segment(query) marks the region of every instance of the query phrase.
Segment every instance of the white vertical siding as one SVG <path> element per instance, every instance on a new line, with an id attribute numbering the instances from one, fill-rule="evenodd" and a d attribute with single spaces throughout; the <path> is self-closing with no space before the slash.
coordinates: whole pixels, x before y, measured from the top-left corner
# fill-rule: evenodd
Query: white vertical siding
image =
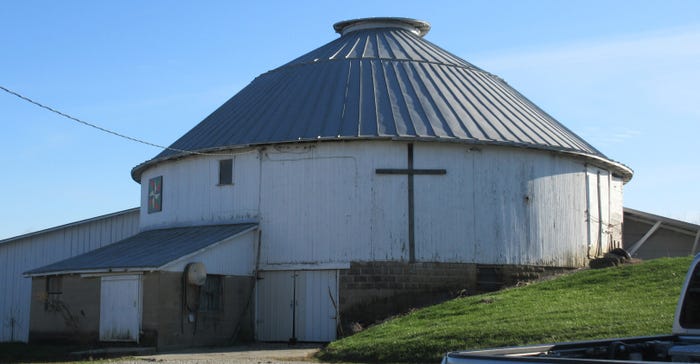
<path id="1" fill-rule="evenodd" d="M 336 270 L 320 270 L 316 271 L 300 271 L 297 280 L 297 307 L 296 330 L 299 340 L 311 342 L 329 342 L 335 340 L 337 331 L 337 317 L 336 306 L 338 302 L 338 274 Z"/>
<path id="2" fill-rule="evenodd" d="M 0 242 L 0 285 L 4 291 L 0 298 L 0 341 L 27 341 L 29 332 L 29 313 L 31 301 L 31 279 L 23 277 L 24 272 L 93 250 L 133 235 L 138 232 L 138 210 L 134 209 L 114 214 L 108 215 L 6 240 Z"/>
<path id="3" fill-rule="evenodd" d="M 617 176 L 611 175 L 610 182 L 610 230 L 611 230 L 613 245 L 611 248 L 623 247 L 622 237 L 623 233 L 623 222 L 624 218 L 623 207 L 623 179 Z"/>
<path id="4" fill-rule="evenodd" d="M 462 262 L 469 263 L 477 261 L 476 240 L 476 225 L 481 219 L 481 208 L 475 205 L 475 182 L 474 164 L 479 152 L 468 147 L 457 147 L 453 145 L 429 146 L 419 144 L 414 147 L 414 168 L 423 169 L 447 169 L 447 175 L 419 175 L 414 177 L 415 201 L 415 228 L 416 258 L 420 261 Z M 403 195 L 400 200 L 406 201 L 407 196 Z M 405 181 L 407 176 L 400 176 Z"/>
<path id="5" fill-rule="evenodd" d="M 389 143 L 355 148 L 361 148 L 359 162 L 362 179 L 360 188 L 362 200 L 359 213 L 367 218 L 356 229 L 362 229 L 369 232 L 371 245 L 367 250 L 354 250 L 353 260 L 364 261 L 409 260 L 408 231 L 407 225 L 408 217 L 408 183 L 406 175 L 376 175 L 376 168 L 407 168 L 407 150 L 405 144 L 387 144 Z"/>
<path id="6" fill-rule="evenodd" d="M 338 156 L 334 157 L 314 156 L 313 152 L 266 154 L 263 161 L 262 179 L 261 214 L 265 223 L 263 228 L 264 240 L 275 244 L 263 244 L 264 263 L 269 264 L 289 262 L 298 263 L 325 262 L 331 260 L 351 260 L 352 248 L 345 243 L 357 238 L 355 249 L 368 242 L 368 235 L 357 229 L 363 215 L 357 213 L 360 208 L 356 159 L 351 157 Z M 299 254 L 302 249 L 305 253 Z"/>
<path id="7" fill-rule="evenodd" d="M 617 190 L 614 190 L 611 183 L 612 179 L 609 171 L 592 166 L 587 166 L 589 210 L 588 212 L 589 224 L 590 249 L 589 253 L 591 257 L 599 257 L 614 247 L 614 243 L 616 232 L 615 222 L 611 221 L 611 213 L 616 212 L 618 208 L 613 206 L 615 200 L 621 201 L 621 197 L 612 197 L 618 194 Z M 621 188 L 619 192 L 621 195 Z"/>
<path id="8" fill-rule="evenodd" d="M 256 317 L 256 339 L 262 341 L 288 341 L 292 336 L 292 312 L 294 292 L 293 277 L 296 273 L 292 271 L 277 271 L 275 272 L 262 272 L 256 286 L 256 307 L 255 311 Z"/>
<path id="9" fill-rule="evenodd" d="M 376 168 L 407 168 L 407 143 L 390 141 L 291 144 L 250 150 L 234 157 L 234 186 L 217 186 L 219 156 L 206 157 L 200 156 L 170 162 L 151 168 L 144 173 L 144 181 L 159 174 L 164 176 L 163 213 L 141 214 L 144 226 L 167 226 L 239 221 L 252 218 L 259 222 L 263 235 L 261 263 L 265 265 L 292 264 L 347 263 L 354 261 L 408 261 L 408 196 L 406 175 L 377 175 Z M 589 165 L 575 156 L 521 148 L 416 142 L 414 148 L 414 168 L 446 169 L 447 175 L 415 175 L 415 222 L 416 256 L 419 261 L 472 262 L 491 264 L 526 264 L 576 267 L 586 264 L 590 242 L 591 255 L 602 254 L 615 240 L 613 215 L 621 209 L 621 188 L 621 182 L 604 169 Z M 147 187 L 144 182 L 142 197 L 145 203 Z"/>
<path id="10" fill-rule="evenodd" d="M 143 172 L 141 187 L 141 214 L 140 225 L 143 230 L 166 227 L 209 224 L 244 220 L 249 221 L 256 220 L 259 216 L 260 161 L 257 150 L 223 154 L 212 156 L 198 156 L 158 165 Z M 148 179 L 163 175 L 162 211 L 148 214 Z M 218 185 L 219 159 L 233 159 L 233 185 Z"/>
<path id="11" fill-rule="evenodd" d="M 258 281 L 257 288 L 256 327 L 257 339 L 263 341 L 288 341 L 294 333 L 296 340 L 310 342 L 326 342 L 334 340 L 336 336 L 337 318 L 336 305 L 338 301 L 338 275 L 337 270 L 316 270 L 314 271 L 285 271 L 263 272 L 262 279 Z"/>
<path id="12" fill-rule="evenodd" d="M 587 257 L 586 188 L 586 181 L 584 167 L 582 163 L 573 162 L 568 158 L 555 155 L 551 155 L 533 164 L 531 178 L 528 184 L 527 199 L 523 202 L 529 206 L 528 211 L 530 218 L 529 250 L 521 252 L 529 264 L 566 266 L 573 267 L 585 265 Z"/>
<path id="13" fill-rule="evenodd" d="M 257 230 L 253 230 L 245 234 L 228 239 L 205 251 L 174 263 L 163 268 L 164 271 L 179 272 L 183 272 L 187 264 L 195 262 L 199 262 L 203 263 L 208 274 L 228 275 L 251 276 L 255 267 L 255 253 L 257 238 Z"/>

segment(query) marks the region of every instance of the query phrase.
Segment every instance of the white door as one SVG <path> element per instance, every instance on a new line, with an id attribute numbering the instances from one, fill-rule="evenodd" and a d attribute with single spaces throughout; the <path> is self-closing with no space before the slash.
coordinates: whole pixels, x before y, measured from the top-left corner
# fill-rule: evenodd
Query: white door
<path id="1" fill-rule="evenodd" d="M 121 276 L 110 276 L 102 277 L 101 282 L 100 313 L 100 320 L 99 331 L 101 341 L 115 341 L 138 342 L 140 329 L 141 303 L 141 280 L 139 275 L 125 275 Z"/>
<path id="2" fill-rule="evenodd" d="M 336 270 L 315 271 L 285 271 L 263 272 L 262 279 L 258 281 L 257 292 L 256 328 L 258 341 L 288 341 L 293 338 L 299 341 L 312 342 L 326 342 L 334 340 L 336 337 L 338 290 Z"/>
<path id="3" fill-rule="evenodd" d="M 292 337 L 292 333 L 293 293 L 294 288 L 293 283 L 295 272 L 289 271 L 277 271 L 273 272 L 261 272 L 262 279 L 258 281 L 257 286 L 256 329 L 257 339 L 261 341 L 287 341 Z"/>

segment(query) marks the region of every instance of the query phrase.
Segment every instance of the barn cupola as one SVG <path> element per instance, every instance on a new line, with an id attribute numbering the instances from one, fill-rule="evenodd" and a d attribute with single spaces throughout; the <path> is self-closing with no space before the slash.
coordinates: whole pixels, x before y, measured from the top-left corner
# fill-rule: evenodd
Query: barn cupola
<path id="1" fill-rule="evenodd" d="M 368 29 L 404 29 L 420 37 L 422 37 L 428 33 L 430 29 L 430 24 L 424 21 L 407 18 L 391 17 L 378 17 L 374 18 L 367 18 L 348 20 L 335 23 L 333 27 L 335 31 L 343 36 L 351 32 Z"/>

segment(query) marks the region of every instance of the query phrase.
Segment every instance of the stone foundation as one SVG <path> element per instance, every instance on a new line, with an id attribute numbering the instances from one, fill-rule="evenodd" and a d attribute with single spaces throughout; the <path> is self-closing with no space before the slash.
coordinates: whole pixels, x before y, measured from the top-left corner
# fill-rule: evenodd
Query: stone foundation
<path id="1" fill-rule="evenodd" d="M 389 262 L 353 262 L 349 269 L 340 271 L 339 286 L 341 321 L 343 327 L 347 328 L 356 323 L 365 326 L 390 316 L 406 312 L 411 309 L 437 303 L 457 296 L 478 294 L 497 290 L 523 282 L 531 281 L 569 270 L 562 268 L 527 266 L 421 262 L 417 263 Z"/>

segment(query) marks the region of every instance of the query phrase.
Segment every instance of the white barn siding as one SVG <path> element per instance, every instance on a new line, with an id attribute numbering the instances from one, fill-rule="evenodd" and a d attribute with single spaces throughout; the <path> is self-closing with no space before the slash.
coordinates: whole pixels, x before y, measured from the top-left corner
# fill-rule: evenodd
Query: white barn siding
<path id="1" fill-rule="evenodd" d="M 612 236 L 613 245 L 611 248 L 623 247 L 623 224 L 624 220 L 623 203 L 623 188 L 624 183 L 621 177 L 612 175 L 610 177 L 610 224 L 610 228 Z"/>
<path id="2" fill-rule="evenodd" d="M 263 247 L 266 264 L 287 263 L 309 263 L 351 259 L 346 243 L 338 246 L 338 242 L 346 242 L 356 235 L 361 216 L 357 214 L 358 190 L 357 166 L 354 158 L 340 156 L 334 157 L 310 156 L 306 153 L 267 153 L 263 159 L 262 182 L 261 215 L 264 216 L 264 233 L 266 241 L 274 242 L 274 247 L 267 244 Z M 298 254 L 302 249 L 306 254 Z"/>
<path id="3" fill-rule="evenodd" d="M 570 159 L 552 154 L 541 159 L 531 167 L 533 173 L 529 182 L 527 198 L 524 202 L 529 208 L 531 223 L 529 250 L 522 253 L 530 264 L 541 265 L 549 265 L 553 264 L 572 267 L 585 265 L 587 257 L 586 222 L 586 179 L 582 163 L 574 162 Z"/>
<path id="4" fill-rule="evenodd" d="M 474 164 L 480 153 L 469 148 L 446 144 L 442 145 L 425 145 L 417 144 L 414 148 L 414 168 L 423 169 L 447 169 L 447 175 L 419 175 L 414 177 L 415 199 L 415 225 L 416 259 L 420 261 L 457 262 L 472 263 L 477 261 L 476 236 L 476 223 L 481 210 L 475 204 L 475 181 Z M 407 195 L 404 191 L 399 198 L 406 204 Z M 402 176 L 405 183 L 407 176 Z"/>
<path id="5" fill-rule="evenodd" d="M 140 223 L 143 230 L 178 226 L 201 225 L 257 220 L 259 211 L 260 165 L 258 151 L 254 150 L 228 154 L 221 153 L 214 156 L 198 156 L 156 166 L 148 170 L 143 174 L 141 186 L 141 216 Z M 163 175 L 163 211 L 148 214 L 148 179 Z M 233 185 L 218 185 L 220 159 L 233 159 Z"/>
<path id="6" fill-rule="evenodd" d="M 163 212 L 151 214 L 141 211 L 143 228 L 249 220 L 259 221 L 263 236 L 261 264 L 268 266 L 291 264 L 323 265 L 356 261 L 408 261 L 408 196 L 406 175 L 377 175 L 376 168 L 407 168 L 407 144 L 394 141 L 378 142 L 356 141 L 293 144 L 264 148 L 234 156 L 234 186 L 218 186 L 218 156 L 188 158 L 152 168 L 144 173 L 142 192 L 145 207 L 148 179 L 163 174 L 164 191 Z M 621 216 L 621 181 L 605 170 L 586 164 L 583 160 L 563 154 L 528 149 L 443 143 L 414 143 L 414 168 L 446 169 L 447 175 L 415 175 L 415 236 L 417 261 L 541 265 L 574 267 L 586 264 L 590 233 L 596 249 L 600 240 L 603 252 L 608 249 L 613 216 Z M 600 175 L 600 195 L 604 232 L 598 231 L 598 171 Z"/>
<path id="7" fill-rule="evenodd" d="M 178 272 L 184 272 L 186 265 L 195 262 L 200 262 L 204 264 L 207 274 L 249 276 L 253 275 L 255 265 L 257 234 L 257 230 L 252 230 L 242 235 L 233 237 L 222 242 L 199 253 L 176 262 L 170 264 L 162 269 L 163 271 Z"/>
<path id="8" fill-rule="evenodd" d="M 26 235 L 0 241 L 0 287 L 3 287 L 3 293 L 0 297 L 0 341 L 27 341 L 29 333 L 29 315 L 31 300 L 31 279 L 23 277 L 24 272 L 93 250 L 133 235 L 138 232 L 138 209 L 133 209 Z"/>
<path id="9" fill-rule="evenodd" d="M 310 270 L 308 271 L 266 271 L 260 273 L 256 294 L 256 339 L 263 341 L 288 341 L 292 336 L 300 341 L 315 342 L 327 342 L 335 340 L 338 321 L 337 305 L 338 299 L 338 270 Z"/>
<path id="10" fill-rule="evenodd" d="M 622 180 L 618 177 L 612 176 L 609 171 L 592 166 L 587 166 L 587 173 L 589 184 L 588 200 L 589 204 L 588 214 L 589 230 L 588 232 L 591 257 L 600 256 L 613 248 L 621 246 L 622 203 Z"/>

